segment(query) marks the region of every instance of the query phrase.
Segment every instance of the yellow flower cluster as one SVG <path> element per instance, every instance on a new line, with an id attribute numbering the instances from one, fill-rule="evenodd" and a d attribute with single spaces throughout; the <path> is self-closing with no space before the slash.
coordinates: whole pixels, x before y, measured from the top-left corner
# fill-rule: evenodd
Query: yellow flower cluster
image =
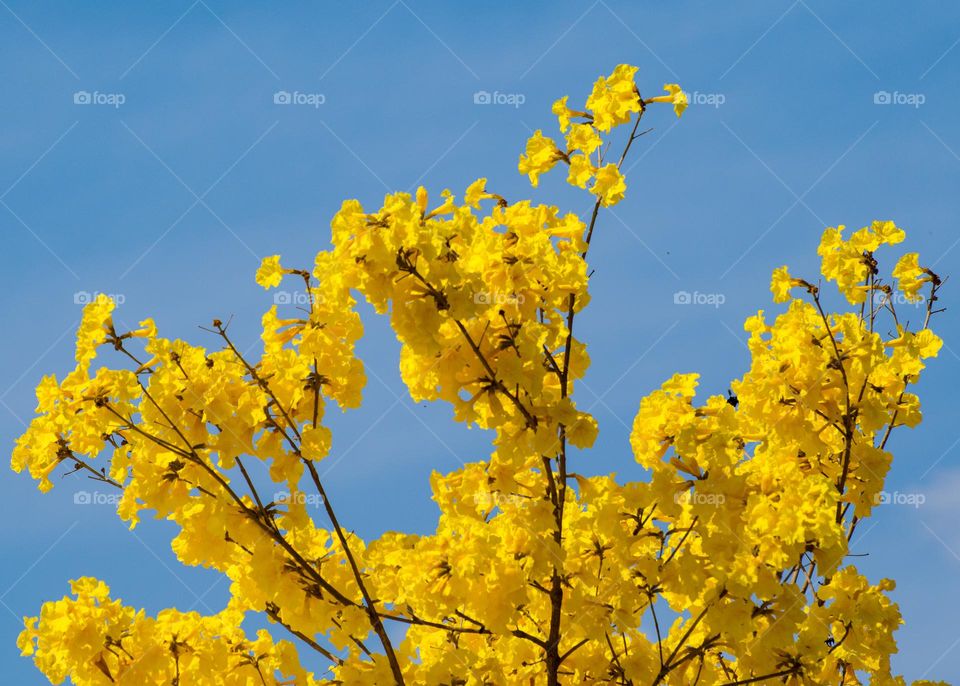
<path id="1" fill-rule="evenodd" d="M 876 222 L 844 239 L 842 227 L 827 229 L 821 242 L 822 273 L 855 307 L 828 313 L 820 288 L 780 267 L 770 282 L 775 302 L 790 304 L 771 321 L 762 311 L 747 320 L 751 365 L 727 395 L 697 400 L 698 375 L 676 374 L 640 401 L 629 439 L 635 459 L 648 475 L 634 482 L 571 464 L 597 437 L 597 422 L 573 400 L 591 360 L 573 323 L 589 302 L 587 253 L 594 223 L 530 201 L 508 202 L 479 179 L 465 190 L 462 203 L 450 191 L 388 194 L 376 210 L 349 199 L 332 219 L 332 249 L 318 253 L 311 270 L 284 266 L 276 254 L 263 260 L 255 279 L 265 288 L 301 283 L 309 306 L 289 313 L 275 304 L 262 317 L 262 355 L 249 360 L 219 319 L 208 329 L 213 349 L 161 337 L 150 319 L 129 333 L 115 329 L 112 301 L 102 296 L 85 309 L 77 340 L 76 368 L 61 381 L 45 376 L 37 390 L 37 415 L 13 451 L 13 469 L 26 470 L 48 491 L 55 468 L 77 469 L 122 493 L 117 514 L 133 527 L 145 511 L 178 526 L 170 546 L 183 564 L 215 568 L 230 579 L 231 600 L 213 617 L 167 610 L 153 618 L 111 599 L 103 582 L 85 578 L 73 583 L 73 597 L 45 604 L 38 617 L 27 619 L 19 644 L 49 679 L 87 686 L 113 684 L 332 685 L 693 684 L 707 686 L 753 683 L 904 685 L 889 667 L 901 614 L 888 597 L 892 581 L 873 583 L 847 562 L 850 536 L 878 502 L 892 458 L 886 441 L 895 429 L 920 423 L 920 402 L 910 390 L 942 343 L 928 327 L 942 280 L 909 252 L 892 272 L 906 298 L 926 301 L 925 321 L 911 330 L 898 314 L 875 253 L 905 239 L 893 222 Z M 367 543 L 341 523 L 316 465 L 330 453 L 333 439 L 323 420 L 329 399 L 343 410 L 359 406 L 366 375 L 354 349 L 363 331 L 354 294 L 388 317 L 401 345 L 399 370 L 413 400 L 449 402 L 457 421 L 493 431 L 492 455 L 430 480 L 440 516 L 433 534 L 386 533 Z M 554 103 L 567 146 L 562 150 L 537 131 L 519 162 L 532 181 L 561 160 L 569 165 L 569 181 L 597 195 L 597 209 L 621 200 L 625 187 L 619 164 L 593 164 L 612 128 L 639 118 L 650 103 L 672 103 L 679 117 L 686 101 L 678 86 L 667 85 L 668 95 L 642 101 L 634 81 L 636 68 L 622 65 L 596 83 L 582 113 Z M 239 627 L 248 613 L 264 613 L 273 627 L 250 638 Z M 127 363 L 91 370 L 105 350 Z M 322 527 L 307 508 L 314 495 L 325 516 Z"/>
<path id="2" fill-rule="evenodd" d="M 597 204 L 607 207 L 615 205 L 623 199 L 626 189 L 625 179 L 621 171 L 622 158 L 618 163 L 604 163 L 604 141 L 600 134 L 609 134 L 614 128 L 629 122 L 635 117 L 635 125 L 629 139 L 631 144 L 647 105 L 653 103 L 672 103 L 677 117 L 681 116 L 687 105 L 686 95 L 677 84 L 665 84 L 664 89 L 669 94 L 644 100 L 641 96 L 635 81 L 637 67 L 621 64 L 616 67 L 610 77 L 599 77 L 585 103 L 585 111 L 571 110 L 568 105 L 569 96 L 565 96 L 554 103 L 552 111 L 557 116 L 561 132 L 565 134 L 565 146 L 562 150 L 554 140 L 537 130 L 527 143 L 525 152 L 520 158 L 518 167 L 520 172 L 528 176 L 532 185 L 537 188 L 540 175 L 548 172 L 561 160 L 568 165 L 567 183 L 590 191 L 597 199 Z M 578 118 L 582 123 L 573 123 Z"/>
<path id="3" fill-rule="evenodd" d="M 212 616 L 202 616 L 195 612 L 185 613 L 170 609 L 163 610 L 154 619 L 110 599 L 108 587 L 102 582 L 87 577 L 71 582 L 73 597 L 47 603 L 39 619 L 30 619 L 18 642 L 23 655 L 34 655 L 35 662 L 52 683 L 60 683 L 68 677 L 75 686 L 101 686 L 108 683 L 126 686 L 168 686 L 172 684 L 194 684 L 198 686 L 245 686 L 252 684 L 275 686 L 292 683 L 313 686 L 319 683 L 301 666 L 295 646 L 288 641 L 274 642 L 267 631 L 260 630 L 255 639 L 248 638 L 239 626 L 244 614 L 231 608 Z"/>
<path id="4" fill-rule="evenodd" d="M 390 311 L 391 323 L 402 344 L 400 369 L 415 401 L 443 399 L 453 404 L 457 420 L 496 430 L 504 447 L 523 459 L 555 450 L 558 423 L 577 428 L 567 435 L 580 447 L 589 447 L 597 430 L 595 420 L 574 408 L 555 368 L 543 362 L 545 355 L 557 362 L 570 335 L 566 320 L 571 303 L 575 313 L 588 303 L 583 222 L 573 214 L 561 215 L 556 208 L 523 201 L 509 205 L 496 200 L 487 214 L 478 212 L 479 198 L 490 197 L 481 178 L 465 194 L 473 202 L 458 206 L 448 192 L 441 206 L 430 210 L 423 188 L 415 198 L 403 193 L 387 196 L 381 209 L 369 213 L 356 201 L 346 201 L 333 220 L 333 254 L 339 275 L 365 296 L 379 312 Z M 567 392 L 589 365 L 583 344 L 572 339 Z"/>
<path id="5" fill-rule="evenodd" d="M 891 221 L 874 221 L 871 226 L 861 228 L 845 240 L 842 234 L 845 229 L 843 225 L 825 230 L 818 251 L 822 259 L 822 272 L 825 278 L 835 283 L 851 304 L 863 303 L 873 287 L 868 278 L 874 271 L 871 255 L 882 245 L 894 245 L 903 241 L 906 234 Z"/>

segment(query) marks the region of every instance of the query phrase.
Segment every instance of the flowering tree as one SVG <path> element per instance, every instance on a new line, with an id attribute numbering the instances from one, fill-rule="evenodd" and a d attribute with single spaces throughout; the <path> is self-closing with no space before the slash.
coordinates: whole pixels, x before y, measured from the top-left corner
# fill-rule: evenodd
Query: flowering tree
<path id="1" fill-rule="evenodd" d="M 267 289 L 297 278 L 311 295 L 308 312 L 284 319 L 274 305 L 263 317 L 263 355 L 252 360 L 239 352 L 225 323 L 212 321 L 215 350 L 161 337 L 151 319 L 133 331 L 117 331 L 106 296 L 86 306 L 77 339 L 76 368 L 61 380 L 46 376 L 37 388 L 38 414 L 15 448 L 12 467 L 28 470 L 45 492 L 56 468 L 74 469 L 121 491 L 117 514 L 133 528 L 145 510 L 179 525 L 171 546 L 182 564 L 215 568 L 231 580 L 229 603 L 212 617 L 169 609 L 152 617 L 112 599 L 104 582 L 87 577 L 71 582 L 73 595 L 44 605 L 39 617 L 28 618 L 19 645 L 51 681 L 86 685 L 382 684 L 702 684 L 904 684 L 889 669 L 901 613 L 888 597 L 893 581 L 872 583 L 847 562 L 850 538 L 877 501 L 893 456 L 885 449 L 893 430 L 920 423 L 919 400 L 909 389 L 942 343 L 928 327 L 942 281 L 911 253 L 898 260 L 888 284 L 874 254 L 905 239 L 894 222 L 877 222 L 845 236 L 844 227 L 826 229 L 821 242 L 822 274 L 849 301 L 849 310 L 827 313 L 819 285 L 777 268 L 770 287 L 782 313 L 748 318 L 750 368 L 727 395 L 695 400 L 697 374 L 675 375 L 641 401 L 630 438 L 634 455 L 650 479 L 631 482 L 574 472 L 571 448 L 589 449 L 597 436 L 597 421 L 574 402 L 574 390 L 590 364 L 585 342 L 573 334 L 578 315 L 589 302 L 587 254 L 602 209 L 621 201 L 627 188 L 621 170 L 649 108 L 666 102 L 681 116 L 687 100 L 677 84 L 668 84 L 665 95 L 645 98 L 635 83 L 636 68 L 622 65 L 595 83 L 582 111 L 556 101 L 562 145 L 536 131 L 518 165 L 533 183 L 557 165 L 566 166 L 568 181 L 596 196 L 588 220 L 528 201 L 509 202 L 477 180 L 459 201 L 447 190 L 433 203 L 425 190 L 388 195 L 378 210 L 347 200 L 332 221 L 332 249 L 318 253 L 312 270 L 282 266 L 277 256 L 264 259 L 256 280 Z M 400 373 L 415 401 L 448 401 L 457 421 L 493 431 L 491 457 L 431 480 L 442 513 L 434 535 L 391 533 L 363 542 L 340 519 L 316 466 L 330 452 L 331 431 L 323 424 L 328 401 L 344 409 L 359 407 L 366 375 L 353 349 L 362 332 L 355 293 L 386 315 L 401 342 Z M 894 286 L 909 301 L 925 301 L 926 318 L 913 328 L 896 314 Z M 277 630 L 249 636 L 240 626 L 248 613 L 265 613 Z M 315 523 L 304 505 L 307 492 L 320 496 L 325 516 Z M 92 368 L 103 349 L 119 354 L 120 365 Z M 273 486 L 251 477 L 253 461 L 266 464 Z M 610 156 L 617 127 L 627 132 L 620 155 Z M 277 503 L 263 497 L 280 486 L 291 496 Z"/>

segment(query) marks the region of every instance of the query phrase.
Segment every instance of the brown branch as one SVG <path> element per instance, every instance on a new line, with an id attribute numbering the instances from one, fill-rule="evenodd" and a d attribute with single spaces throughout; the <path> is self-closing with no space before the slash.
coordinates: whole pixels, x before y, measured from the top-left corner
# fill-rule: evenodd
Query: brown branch
<path id="1" fill-rule="evenodd" d="M 480 622 L 467 616 L 458 610 L 456 614 L 477 626 L 473 627 L 455 626 L 441 622 L 426 620 L 414 615 L 406 616 L 380 612 L 380 616 L 384 619 L 414 626 L 422 626 L 447 631 L 452 633 L 486 635 L 493 635 L 493 632 Z M 546 645 L 544 640 L 519 629 L 514 629 L 509 632 L 512 636 L 529 641 L 542 648 Z"/>
<path id="2" fill-rule="evenodd" d="M 290 544 L 275 527 L 266 522 L 259 512 L 249 507 L 230 486 L 225 479 L 200 456 L 193 447 L 188 445 L 188 450 L 184 450 L 146 432 L 135 425 L 131 418 L 124 417 L 108 405 L 103 405 L 138 433 L 168 450 L 185 458 L 202 469 L 217 482 L 224 491 L 236 504 L 241 511 L 246 514 L 273 540 L 280 545 L 315 582 L 343 605 L 356 607 L 356 603 L 348 598 L 331 584 L 306 560 Z M 185 443 L 190 444 L 183 435 L 177 432 L 183 439 Z"/>
<path id="3" fill-rule="evenodd" d="M 309 471 L 315 486 L 323 502 L 325 510 L 333 526 L 364 601 L 364 608 L 374 631 L 380 640 L 383 646 L 396 683 L 400 686 L 404 685 L 404 677 L 394 648 L 367 588 L 361 572 L 325 490 L 315 466 L 311 460 L 303 459 Z"/>
<path id="4" fill-rule="evenodd" d="M 322 646 L 313 639 L 300 631 L 293 628 L 280 618 L 280 608 L 270 602 L 266 609 L 267 615 L 291 633 L 317 652 L 335 664 L 339 665 L 343 665 L 343 660 Z"/>
<path id="5" fill-rule="evenodd" d="M 668 657 L 665 665 L 661 667 L 653 682 L 653 686 L 659 684 L 665 676 L 685 661 L 685 659 L 674 664 L 674 660 L 683 646 L 704 617 L 710 608 L 708 603 L 692 622 Z"/>
<path id="6" fill-rule="evenodd" d="M 672 550 L 666 561 L 662 564 L 661 568 L 666 566 L 672 560 L 682 547 L 687 538 L 694 529 L 700 516 L 696 515 L 693 519 L 689 527 L 686 528 L 685 532 L 677 546 Z"/>
<path id="7" fill-rule="evenodd" d="M 783 676 L 788 676 L 796 674 L 799 670 L 796 666 L 777 672 L 761 676 L 753 677 L 748 679 L 731 681 L 718 685 L 721 686 L 741 686 Z"/>
<path id="8" fill-rule="evenodd" d="M 560 653 L 563 594 L 563 582 L 560 569 L 554 564 L 551 580 L 550 594 L 551 608 L 549 633 L 545 655 L 547 674 L 547 686 L 559 686 L 558 674 L 563 658 Z M 548 480 L 548 488 L 552 487 L 556 495 L 554 502 L 554 514 L 555 522 L 554 541 L 562 548 L 563 532 L 563 518 L 567 486 L 567 452 L 566 427 L 560 423 L 559 430 L 560 449 L 557 460 L 558 474 L 555 480 L 549 459 L 544 462 Z M 573 341 L 573 329 L 575 314 L 576 297 L 572 292 L 569 296 L 566 318 L 567 335 L 564 346 L 562 368 L 559 374 L 562 398 L 568 397 Z M 580 257 L 585 260 L 592 238 L 601 205 L 601 197 L 594 204 L 584 241 L 586 246 Z M 634 140 L 645 109 L 642 99 L 638 96 L 640 108 L 628 141 L 617 164 L 617 169 L 621 167 Z"/>
<path id="9" fill-rule="evenodd" d="M 300 447 L 274 419 L 272 424 L 285 438 L 307 467 L 313 482 L 323 502 L 324 508 L 330 520 L 352 572 L 363 599 L 363 608 L 367 615 L 374 632 L 378 637 L 383 647 L 394 678 L 398 686 L 403 686 L 404 679 L 397 655 L 363 579 L 363 577 L 343 530 L 320 479 L 319 475 L 312 461 L 302 457 Z M 229 337 L 225 328 L 220 320 L 213 320 L 214 328 L 247 371 L 252 380 L 268 395 L 298 440 L 302 442 L 302 437 L 296 424 L 270 387 L 268 383 L 238 350 Z M 315 395 L 314 406 L 314 423 L 316 419 L 319 398 Z M 244 476 L 248 478 L 246 472 L 241 466 Z M 319 393 L 319 385 L 315 390 L 315 394 Z"/>

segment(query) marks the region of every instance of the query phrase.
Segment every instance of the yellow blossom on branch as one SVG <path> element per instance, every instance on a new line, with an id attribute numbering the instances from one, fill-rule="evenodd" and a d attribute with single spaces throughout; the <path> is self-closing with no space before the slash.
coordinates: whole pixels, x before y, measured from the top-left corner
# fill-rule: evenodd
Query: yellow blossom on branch
<path id="1" fill-rule="evenodd" d="M 759 311 L 744 322 L 750 359 L 725 385 L 702 382 L 696 372 L 666 374 L 639 399 L 628 442 L 642 475 L 597 473 L 588 456 L 602 427 L 589 410 L 599 400 L 583 393 L 592 333 L 581 315 L 590 303 L 591 248 L 610 207 L 624 199 L 627 159 L 648 103 L 670 103 L 679 117 L 687 100 L 677 84 L 666 85 L 667 95 L 641 101 L 634 66 L 621 65 L 595 83 L 582 112 L 554 102 L 565 149 L 537 130 L 518 162 L 534 186 L 555 164 L 566 163 L 568 182 L 595 196 L 588 216 L 524 199 L 508 201 L 482 178 L 459 190 L 395 192 L 372 204 L 346 199 L 331 220 L 332 247 L 285 269 L 276 255 L 265 258 L 253 278 L 266 289 L 287 277 L 303 280 L 304 300 L 264 307 L 257 353 L 238 347 L 229 319 L 207 323 L 202 345 L 164 336 L 151 318 L 126 331 L 107 296 L 99 296 L 83 310 L 73 370 L 39 381 L 36 414 L 13 450 L 11 465 L 48 491 L 76 470 L 117 495 L 117 517 L 133 528 L 146 513 L 173 526 L 170 548 L 182 564 L 210 568 L 229 579 L 229 599 L 210 615 L 166 609 L 152 615 L 116 600 L 104 581 L 86 577 L 70 582 L 70 594 L 27 618 L 17 644 L 48 680 L 86 686 L 224 686 L 610 684 L 725 686 L 735 684 L 904 685 L 889 664 L 901 618 L 890 579 L 871 580 L 851 564 L 850 539 L 882 500 L 893 458 L 889 435 L 919 425 L 923 414 L 915 386 L 944 344 L 931 328 L 943 280 L 909 252 L 890 270 L 885 249 L 906 240 L 906 232 L 891 221 L 875 221 L 847 236 L 842 225 L 825 229 L 818 249 L 822 276 L 794 277 L 786 265 L 774 269 L 769 287 L 778 312 Z M 356 349 L 364 331 L 358 300 L 386 318 L 399 343 L 397 366 L 412 401 L 446 403 L 455 422 L 490 432 L 490 450 L 451 472 L 431 474 L 430 490 L 439 515 L 433 532 L 400 533 L 372 489 L 360 490 L 384 520 L 380 530 L 363 539 L 342 518 L 323 463 L 335 446 L 327 411 L 360 408 L 367 374 Z M 909 300 L 926 303 L 921 322 L 898 314 L 889 275 Z M 835 310 L 821 289 L 835 286 L 848 304 Z M 632 133 L 615 144 L 606 134 L 631 121 Z M 417 458 L 401 441 L 389 456 L 393 461 Z M 270 627 L 249 633 L 242 626 L 255 615 Z"/>

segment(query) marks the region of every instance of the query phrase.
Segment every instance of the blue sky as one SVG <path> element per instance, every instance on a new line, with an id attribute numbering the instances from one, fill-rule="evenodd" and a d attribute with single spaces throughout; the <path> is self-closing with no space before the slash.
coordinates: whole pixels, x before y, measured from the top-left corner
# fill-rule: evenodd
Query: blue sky
<path id="1" fill-rule="evenodd" d="M 774 310 L 768 291 L 770 270 L 787 262 L 798 275 L 817 274 L 816 243 L 824 226 L 891 218 L 908 229 L 908 245 L 944 276 L 959 272 L 958 240 L 960 8 L 956 3 L 829 2 L 825 0 L 700 2 L 486 3 L 477 6 L 423 1 L 232 3 L 209 0 L 157 3 L 61 3 L 0 0 L 4 124 L 0 132 L 0 233 L 3 237 L 0 312 L 7 329 L 0 365 L 0 441 L 7 453 L 33 411 L 33 386 L 44 373 L 68 371 L 82 294 L 100 291 L 123 297 L 116 318 L 131 323 L 153 315 L 164 334 L 216 345 L 198 326 L 229 315 L 241 344 L 255 345 L 260 314 L 273 303 L 251 278 L 262 256 L 280 252 L 286 265 L 311 266 L 314 252 L 328 246 L 329 219 L 347 196 L 374 206 L 387 190 L 463 188 L 480 175 L 508 199 L 531 195 L 515 161 L 532 129 L 553 130 L 549 104 L 561 94 L 581 102 L 595 77 L 623 61 L 641 66 L 637 81 L 650 93 L 675 80 L 698 99 L 678 124 L 666 110 L 650 113 L 653 132 L 636 142 L 626 201 L 601 217 L 591 255 L 593 304 L 578 322 L 594 361 L 579 402 L 593 407 L 602 429 L 596 450 L 578 457 L 577 471 L 639 476 L 626 439 L 639 399 L 675 371 L 700 371 L 704 393 L 723 392 L 748 364 L 741 321 L 759 309 Z M 909 678 L 960 679 L 958 611 L 960 452 L 955 399 L 960 361 L 959 327 L 950 310 L 935 322 L 947 344 L 920 390 L 926 410 L 922 426 L 891 441 L 896 456 L 887 491 L 924 495 L 922 507 L 883 506 L 853 539 L 858 565 L 874 579 L 891 575 L 905 619 L 894 666 Z M 106 505 L 78 505 L 76 495 L 95 486 L 73 475 L 42 497 L 28 478 L 0 470 L 6 521 L 0 534 L 0 656 L 10 683 L 46 683 L 13 646 L 22 616 L 66 592 L 68 578 L 99 575 L 127 602 L 154 612 L 167 605 L 213 612 L 223 604 L 228 585 L 204 570 L 181 568 L 169 550 L 170 525 L 149 521 L 130 534 Z M 323 468 L 341 518 L 366 537 L 391 529 L 428 532 L 436 519 L 427 477 L 488 455 L 488 436 L 450 424 L 448 407 L 412 405 L 398 379 L 396 343 L 385 322 L 364 309 L 368 333 L 360 348 L 371 375 L 363 410 L 334 418 L 334 453 Z M 548 177 L 532 197 L 585 213 L 589 199 Z M 677 291 L 723 297 L 721 306 L 674 304 Z M 500 94 L 515 104 L 475 104 L 478 90 Z M 277 91 L 296 93 L 301 104 L 275 104 Z"/>

